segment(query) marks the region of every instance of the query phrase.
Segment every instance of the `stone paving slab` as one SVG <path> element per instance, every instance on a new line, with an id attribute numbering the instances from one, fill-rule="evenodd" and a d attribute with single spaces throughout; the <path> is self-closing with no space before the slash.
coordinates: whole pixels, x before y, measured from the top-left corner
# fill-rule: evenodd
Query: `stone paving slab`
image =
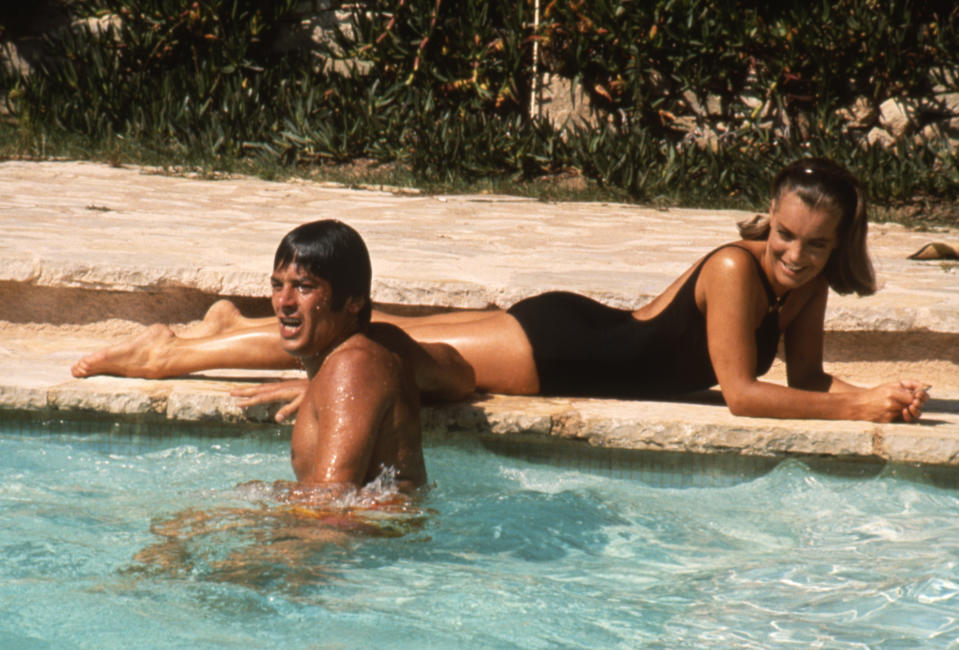
<path id="1" fill-rule="evenodd" d="M 160 175 L 152 171 L 81 162 L 7 162 L 0 163 L 0 281 L 28 283 L 38 286 L 124 291 L 188 288 L 221 295 L 267 296 L 271 257 L 280 238 L 299 223 L 322 218 L 335 217 L 355 227 L 368 242 L 374 265 L 374 300 L 381 303 L 469 308 L 510 305 L 520 298 L 550 289 L 570 289 L 618 306 L 637 308 L 657 294 L 701 255 L 736 236 L 735 222 L 752 213 L 706 210 L 658 210 L 625 204 L 544 202 L 505 196 L 429 196 L 354 189 L 309 182 L 272 182 L 247 178 L 207 180 Z M 884 288 L 869 298 L 831 296 L 827 317 L 827 329 L 896 331 L 923 328 L 939 332 L 959 333 L 959 264 L 908 260 L 907 256 L 935 238 L 955 240 L 957 233 L 914 233 L 897 225 L 871 226 L 870 246 Z"/>
<path id="2" fill-rule="evenodd" d="M 745 418 L 730 415 L 715 390 L 694 401 L 657 402 L 480 395 L 466 403 L 425 407 L 424 425 L 436 433 L 466 432 L 491 434 L 517 439 L 548 436 L 612 448 L 711 454 L 728 453 L 763 457 L 816 456 L 941 465 L 959 465 L 959 391 L 930 400 L 924 422 L 918 425 Z M 99 376 L 77 381 L 68 374 L 73 346 L 59 352 L 3 359 L 4 372 L 0 380 L 0 422 L 4 410 L 31 411 L 44 418 L 67 419 L 97 414 L 170 424 L 173 429 L 179 423 L 222 423 L 235 424 L 271 422 L 274 411 L 264 406 L 241 410 L 228 392 L 235 387 L 272 378 L 293 377 L 295 373 L 216 370 L 187 378 L 151 380 Z"/>
<path id="3" fill-rule="evenodd" d="M 93 297 L 124 293 L 165 296 L 174 288 L 237 296 L 265 296 L 274 246 L 288 229 L 309 220 L 334 216 L 351 224 L 365 236 L 374 259 L 374 299 L 380 303 L 453 307 L 505 306 L 520 297 L 555 288 L 573 289 L 619 306 L 638 306 L 662 289 L 699 255 L 735 237 L 735 221 L 748 213 L 704 210 L 657 210 L 622 204 L 552 203 L 503 196 L 429 196 L 299 182 L 276 183 L 246 178 L 207 180 L 160 175 L 147 170 L 78 162 L 3 162 L 0 173 L 0 295 L 17 296 L 0 304 L 0 397 L 0 410 L 30 410 L 41 416 L 62 417 L 92 413 L 175 422 L 244 422 L 269 420 L 266 408 L 241 412 L 228 393 L 233 385 L 283 374 L 219 371 L 195 377 L 156 381 L 102 377 L 73 380 L 68 368 L 80 355 L 110 342 L 101 331 L 26 322 L 19 316 L 32 291 L 88 289 Z M 424 409 L 425 422 L 435 430 L 488 432 L 515 437 L 547 435 L 618 448 L 775 456 L 801 454 L 959 465 L 959 379 L 948 364 L 921 425 L 771 420 L 733 417 L 721 403 L 643 402 L 478 396 L 473 402 Z M 826 327 L 836 330 L 959 333 L 959 266 L 951 262 L 911 262 L 905 257 L 933 239 L 957 240 L 957 232 L 915 233 L 891 224 L 871 227 L 871 246 L 884 287 L 876 296 L 862 299 L 831 296 Z"/>

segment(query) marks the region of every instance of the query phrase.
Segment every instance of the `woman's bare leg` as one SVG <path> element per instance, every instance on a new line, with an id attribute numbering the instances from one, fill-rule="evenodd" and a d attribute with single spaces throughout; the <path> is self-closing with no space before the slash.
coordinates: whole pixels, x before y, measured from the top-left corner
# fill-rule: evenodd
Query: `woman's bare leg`
<path id="1" fill-rule="evenodd" d="M 174 327 L 176 335 L 181 338 L 201 338 L 234 332 L 238 330 L 275 324 L 275 316 L 253 318 L 244 316 L 232 301 L 221 299 L 210 306 L 202 320 L 196 323 L 181 327 Z"/>
<path id="2" fill-rule="evenodd" d="M 243 316 L 235 304 L 227 300 L 218 300 L 209 308 L 201 321 L 185 326 L 154 324 L 143 332 L 118 344 L 112 345 L 85 356 L 70 368 L 74 377 L 84 377 L 105 374 L 129 377 L 164 378 L 219 368 L 288 369 L 297 367 L 293 358 L 282 349 L 274 316 L 253 318 Z"/>
<path id="3" fill-rule="evenodd" d="M 298 367 L 295 360 L 283 350 L 274 317 L 244 318 L 232 303 L 221 300 L 212 306 L 203 321 L 176 334 L 168 325 L 154 325 L 134 338 L 83 357 L 70 371 L 77 377 L 108 374 L 130 377 L 165 378 L 218 368 L 259 369 L 290 369 Z M 414 340 L 426 343 L 445 343 L 454 347 L 474 369 L 478 390 L 509 394 L 535 394 L 540 389 L 531 347 L 525 333 L 513 317 L 502 311 L 465 311 L 413 317 L 401 317 L 373 311 L 373 321 L 391 323 L 406 331 Z"/>
<path id="4" fill-rule="evenodd" d="M 297 367 L 295 360 L 282 349 L 274 317 L 256 318 L 245 318 L 233 303 L 227 300 L 219 300 L 210 307 L 201 321 L 174 331 L 171 327 L 159 324 L 151 326 L 135 337 L 85 356 L 70 369 L 74 377 L 85 377 L 102 374 L 148 378 L 165 378 L 218 368 L 267 369 L 288 369 Z"/>
<path id="5" fill-rule="evenodd" d="M 509 394 L 535 394 L 540 389 L 531 347 L 525 333 L 517 321 L 504 311 L 468 311 L 447 313 L 417 317 L 398 317 L 374 312 L 374 320 L 389 322 L 401 328 L 413 339 L 422 343 L 445 343 L 455 348 L 474 369 L 477 389 L 489 392 Z"/>
<path id="6" fill-rule="evenodd" d="M 375 322 L 383 322 L 395 325 L 408 332 L 408 328 L 439 325 L 450 325 L 476 322 L 501 313 L 501 310 L 471 310 L 444 312 L 434 314 L 415 316 L 400 316 L 377 310 L 373 310 L 371 320 Z"/>
<path id="7" fill-rule="evenodd" d="M 199 338 L 234 334 L 241 330 L 266 326 L 275 326 L 275 316 L 257 317 L 244 317 L 235 304 L 228 300 L 220 299 L 209 308 L 201 321 L 182 327 L 173 326 L 176 335 L 181 338 Z M 498 312 L 494 311 L 457 311 L 440 313 L 423 316 L 399 316 L 373 309 L 371 318 L 372 322 L 384 322 L 396 325 L 402 329 L 407 327 L 428 324 L 441 324 L 471 322 Z"/>
<path id="8" fill-rule="evenodd" d="M 201 338 L 178 338 L 167 325 L 153 325 L 138 336 L 84 357 L 71 368 L 74 377 L 84 377 L 101 374 L 148 378 L 167 378 L 217 368 L 260 369 L 290 369 L 298 367 L 295 359 L 282 349 L 276 324 L 272 323 Z"/>

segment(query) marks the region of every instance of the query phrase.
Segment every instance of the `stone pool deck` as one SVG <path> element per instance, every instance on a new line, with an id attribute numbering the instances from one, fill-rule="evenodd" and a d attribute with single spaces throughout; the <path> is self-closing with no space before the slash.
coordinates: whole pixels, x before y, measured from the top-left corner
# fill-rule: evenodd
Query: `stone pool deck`
<path id="1" fill-rule="evenodd" d="M 80 356 L 138 331 L 144 323 L 194 321 L 217 296 L 235 297 L 248 309 L 264 310 L 273 248 L 287 230 L 305 221 L 334 216 L 355 226 L 368 242 L 374 261 L 374 301 L 388 308 L 481 308 L 507 305 L 521 297 L 556 288 L 578 291 L 619 306 L 637 307 L 662 289 L 698 256 L 735 236 L 735 222 L 750 213 L 712 210 L 659 210 L 623 204 L 542 202 L 506 196 L 440 196 L 297 181 L 275 182 L 236 177 L 213 180 L 166 175 L 153 170 L 90 163 L 7 161 L 0 166 L 0 418 L 31 413 L 42 419 L 67 419 L 99 414 L 135 421 L 234 425 L 270 421 L 266 409 L 239 410 L 227 392 L 233 387 L 283 373 L 216 371 L 167 381 L 107 377 L 72 379 L 68 368 Z M 883 290 L 869 298 L 831 296 L 827 316 L 827 369 L 863 385 L 911 376 L 935 386 L 921 425 L 753 419 L 731 416 L 715 391 L 691 402 L 660 402 L 527 398 L 479 395 L 468 403 L 426 407 L 423 416 L 432 430 L 489 433 L 533 440 L 584 440 L 593 445 L 629 449 L 771 456 L 806 455 L 959 466 L 959 262 L 907 260 L 907 256 L 931 241 L 959 241 L 959 230 L 914 233 L 896 225 L 873 225 L 869 238 Z M 783 369 L 777 361 L 770 380 L 783 382 Z"/>

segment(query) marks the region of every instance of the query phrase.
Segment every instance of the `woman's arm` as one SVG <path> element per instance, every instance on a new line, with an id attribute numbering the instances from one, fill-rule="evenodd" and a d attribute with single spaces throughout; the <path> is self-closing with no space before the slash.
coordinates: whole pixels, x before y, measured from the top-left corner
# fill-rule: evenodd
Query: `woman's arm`
<path id="1" fill-rule="evenodd" d="M 879 421 L 887 421 L 885 414 L 890 412 L 893 420 L 900 417 L 906 422 L 920 418 L 922 406 L 929 397 L 920 382 L 912 380 L 899 381 L 870 388 L 856 386 L 824 371 L 823 362 L 824 321 L 829 288 L 821 277 L 811 288 L 810 294 L 800 307 L 798 312 L 789 322 L 784 335 L 787 376 L 788 386 L 803 390 L 836 393 L 845 393 L 850 406 L 866 410 L 867 416 L 855 418 L 875 420 L 879 408 Z"/>
<path id="2" fill-rule="evenodd" d="M 802 305 L 787 327 L 787 372 L 789 388 L 758 380 L 755 374 L 757 352 L 754 333 L 765 312 L 765 293 L 748 253 L 731 248 L 716 254 L 704 264 L 697 287 L 697 297 L 701 299 L 706 316 L 709 354 L 726 403 L 733 414 L 756 417 L 837 419 L 857 419 L 874 421 L 913 420 L 918 418 L 927 395 L 911 382 L 887 384 L 870 389 L 860 389 L 835 379 L 822 370 L 823 320 L 827 287 L 823 282 L 799 289 L 792 298 L 802 300 Z"/>
<path id="3" fill-rule="evenodd" d="M 823 368 L 824 326 L 825 313 L 828 294 L 828 284 L 821 278 L 817 278 L 810 286 L 804 287 L 799 299 L 800 305 L 794 305 L 786 316 L 789 322 L 783 337 L 786 360 L 787 382 L 790 387 L 819 392 L 834 392 L 857 391 L 863 389 L 843 381 L 825 372 Z"/>

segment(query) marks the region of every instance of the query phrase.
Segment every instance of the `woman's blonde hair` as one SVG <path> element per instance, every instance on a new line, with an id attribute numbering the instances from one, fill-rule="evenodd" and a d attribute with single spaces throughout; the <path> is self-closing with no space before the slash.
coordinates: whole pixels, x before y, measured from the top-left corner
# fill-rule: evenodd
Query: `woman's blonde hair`
<path id="1" fill-rule="evenodd" d="M 793 192 L 810 208 L 825 211 L 840 218 L 837 230 L 837 245 L 830 256 L 823 273 L 830 287 L 839 294 L 855 293 L 859 295 L 870 295 L 876 291 L 876 278 L 866 245 L 868 223 L 864 193 L 858 180 L 847 170 L 831 160 L 820 158 L 805 158 L 790 164 L 777 174 L 772 186 L 773 209 L 786 193 Z M 758 215 L 752 219 L 738 223 L 740 234 L 745 240 L 768 240 L 770 228 L 769 216 Z"/>

